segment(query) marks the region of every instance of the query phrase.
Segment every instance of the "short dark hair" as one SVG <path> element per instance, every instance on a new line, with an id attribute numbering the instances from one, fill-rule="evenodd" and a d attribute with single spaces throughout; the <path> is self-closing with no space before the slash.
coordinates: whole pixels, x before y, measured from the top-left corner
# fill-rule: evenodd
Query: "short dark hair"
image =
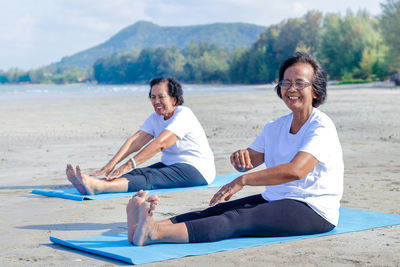
<path id="1" fill-rule="evenodd" d="M 181 105 L 184 103 L 182 86 L 181 85 L 175 78 L 167 77 L 157 77 L 159 78 L 154 78 L 150 81 L 150 85 L 149 98 L 151 98 L 151 90 L 153 86 L 162 83 L 167 83 L 168 87 L 168 93 L 171 97 L 175 97 L 177 101 L 176 102 L 176 106 Z"/>
<path id="2" fill-rule="evenodd" d="M 312 105 L 313 107 L 317 107 L 324 103 L 327 97 L 327 75 L 325 71 L 318 61 L 311 55 L 307 53 L 303 52 L 296 52 L 293 56 L 285 60 L 281 65 L 279 72 L 279 81 L 275 89 L 279 97 L 282 98 L 281 89 L 279 85 L 279 82 L 283 80 L 284 74 L 287 69 L 292 66 L 298 63 L 306 63 L 311 65 L 314 71 L 312 82 L 311 80 L 313 90 L 316 95 L 316 98 L 313 98 Z"/>

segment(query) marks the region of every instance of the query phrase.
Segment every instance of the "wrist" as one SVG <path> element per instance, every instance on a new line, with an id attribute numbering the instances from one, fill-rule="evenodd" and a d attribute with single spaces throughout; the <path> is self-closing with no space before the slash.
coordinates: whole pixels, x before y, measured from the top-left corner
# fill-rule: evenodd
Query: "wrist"
<path id="1" fill-rule="evenodd" d="M 241 175 L 243 176 L 240 176 L 237 178 L 236 179 L 239 185 L 244 186 L 246 185 L 246 182 L 245 175 Z"/>
<path id="2" fill-rule="evenodd" d="M 114 167 L 117 163 L 112 160 L 111 160 L 105 165 L 111 166 L 109 167 Z"/>

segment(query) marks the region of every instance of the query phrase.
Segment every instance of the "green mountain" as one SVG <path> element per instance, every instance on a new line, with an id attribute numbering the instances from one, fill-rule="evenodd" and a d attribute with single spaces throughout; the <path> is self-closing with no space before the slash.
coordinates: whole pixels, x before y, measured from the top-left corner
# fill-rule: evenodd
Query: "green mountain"
<path id="1" fill-rule="evenodd" d="M 192 43 L 206 42 L 216 44 L 222 48 L 231 50 L 237 47 L 249 46 L 257 40 L 260 34 L 265 31 L 267 27 L 243 23 L 217 23 L 204 25 L 186 26 L 177 27 L 173 26 L 160 26 L 150 22 L 140 21 L 125 28 L 112 37 L 107 41 L 99 45 L 77 53 L 71 56 L 64 57 L 61 61 L 54 64 L 58 66 L 77 66 L 82 67 L 91 66 L 98 58 L 118 52 L 125 52 L 133 49 L 140 50 L 145 48 L 162 46 L 166 47 L 175 45 L 179 50 Z"/>

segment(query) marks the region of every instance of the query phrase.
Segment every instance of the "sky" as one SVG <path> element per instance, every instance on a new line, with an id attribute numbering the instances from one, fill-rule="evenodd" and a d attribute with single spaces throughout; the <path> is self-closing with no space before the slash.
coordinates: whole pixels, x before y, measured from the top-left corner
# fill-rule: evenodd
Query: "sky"
<path id="1" fill-rule="evenodd" d="M 0 0 L 0 70 L 4 71 L 15 67 L 26 70 L 44 66 L 61 60 L 62 57 L 71 55 L 104 42 L 124 28 L 131 25 L 140 20 L 150 21 L 161 26 L 178 26 L 204 24 L 219 22 L 241 22 L 267 26 L 278 23 L 289 18 L 301 17 L 310 10 L 317 10 L 325 13 L 337 13 L 344 15 L 349 9 L 355 12 L 362 9 L 375 16 L 381 13 L 380 3 L 384 0 L 278 0 L 143 0 Z"/>

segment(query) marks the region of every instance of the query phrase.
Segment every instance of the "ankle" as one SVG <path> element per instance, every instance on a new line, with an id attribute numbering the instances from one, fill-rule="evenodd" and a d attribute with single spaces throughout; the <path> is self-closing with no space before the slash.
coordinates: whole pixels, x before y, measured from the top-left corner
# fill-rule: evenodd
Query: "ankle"
<path id="1" fill-rule="evenodd" d="M 160 228 L 162 228 L 159 223 L 154 222 L 152 229 L 149 233 L 148 237 L 149 241 L 154 242 L 162 239 L 161 230 Z"/>
<path id="2" fill-rule="evenodd" d="M 88 185 L 95 194 L 103 193 L 106 188 L 106 181 L 99 179 L 95 177 L 90 177 L 88 180 Z"/>

